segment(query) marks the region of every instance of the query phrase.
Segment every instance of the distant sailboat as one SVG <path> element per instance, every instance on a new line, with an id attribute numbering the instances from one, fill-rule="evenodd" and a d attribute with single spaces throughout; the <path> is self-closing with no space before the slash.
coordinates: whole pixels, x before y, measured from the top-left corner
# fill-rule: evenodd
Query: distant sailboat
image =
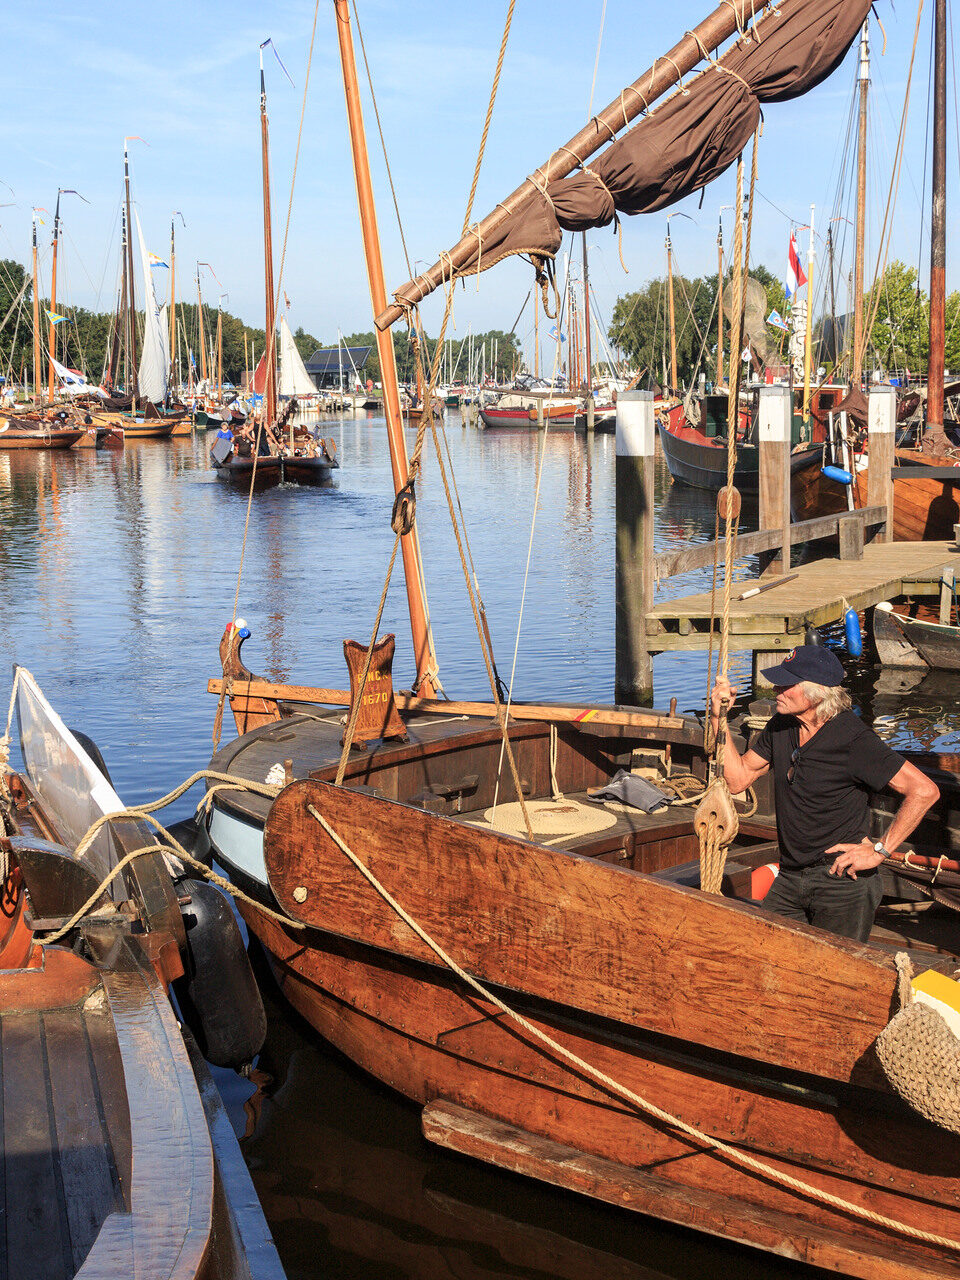
<path id="1" fill-rule="evenodd" d="M 300 403 L 308 397 L 317 398 L 317 389 L 306 368 L 285 317 L 281 315 L 279 322 L 279 394 L 281 398 L 296 397 Z"/>

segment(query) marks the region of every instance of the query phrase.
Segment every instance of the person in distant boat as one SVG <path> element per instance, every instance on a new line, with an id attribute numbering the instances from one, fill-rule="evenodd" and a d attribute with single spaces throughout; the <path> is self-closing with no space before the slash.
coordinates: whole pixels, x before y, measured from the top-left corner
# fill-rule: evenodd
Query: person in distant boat
<path id="1" fill-rule="evenodd" d="M 762 905 L 766 910 L 864 942 L 868 937 L 881 896 L 880 864 L 911 834 L 939 796 L 937 785 L 883 742 L 851 709 L 851 695 L 841 687 L 845 671 L 836 655 L 822 646 L 806 645 L 794 649 L 780 664 L 761 673 L 776 689 L 776 713 L 741 757 L 727 728 L 723 774 L 732 793 L 742 792 L 772 769 L 780 859 L 779 872 Z M 880 841 L 869 836 L 869 803 L 871 794 L 889 788 L 903 798 Z M 729 706 L 736 692 L 725 678 L 718 677 L 711 699 L 711 724 L 717 733 L 722 700 Z"/>

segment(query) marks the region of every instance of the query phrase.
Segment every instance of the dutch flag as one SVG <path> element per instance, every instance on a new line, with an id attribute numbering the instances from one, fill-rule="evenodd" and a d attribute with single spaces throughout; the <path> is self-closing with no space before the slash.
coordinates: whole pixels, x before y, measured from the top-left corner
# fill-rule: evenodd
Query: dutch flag
<path id="1" fill-rule="evenodd" d="M 787 278 L 785 284 L 786 299 L 789 301 L 799 288 L 806 284 L 807 280 L 800 263 L 796 245 L 795 232 L 791 232 L 788 253 L 788 263 Z"/>

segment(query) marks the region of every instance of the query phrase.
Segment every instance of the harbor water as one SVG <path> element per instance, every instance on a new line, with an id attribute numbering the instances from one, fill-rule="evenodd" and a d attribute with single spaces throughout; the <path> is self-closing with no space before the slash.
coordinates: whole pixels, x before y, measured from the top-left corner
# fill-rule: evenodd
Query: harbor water
<path id="1" fill-rule="evenodd" d="M 368 643 L 393 549 L 391 476 L 383 418 L 364 414 L 319 423 L 321 434 L 334 439 L 341 468 L 334 488 L 285 487 L 248 496 L 218 480 L 208 461 L 213 432 L 168 442 L 142 441 L 119 451 L 0 453 L 0 656 L 28 667 L 66 723 L 94 738 L 126 803 L 153 801 L 209 762 L 217 699 L 206 692 L 208 678 L 221 675 L 216 646 L 227 622 L 241 616 L 253 632 L 242 655 L 255 674 L 270 680 L 345 689 L 344 639 Z M 220 1081 L 290 1280 L 338 1277 L 589 1277 L 810 1276 L 789 1263 L 579 1199 L 436 1150 L 420 1136 L 417 1109 L 371 1081 L 334 1052 L 282 1003 L 262 967 L 271 1031 L 252 1084 L 221 1072 Z M 463 553 L 485 604 L 499 675 L 519 699 L 611 701 L 614 687 L 614 437 L 478 431 L 448 411 L 444 447 L 451 502 L 463 513 L 469 537 Z M 440 468 L 428 437 L 417 492 L 418 525 L 442 687 L 452 699 L 488 699 L 490 694 Z M 960 680 L 881 673 L 862 660 L 848 663 L 856 704 L 891 744 L 951 752 L 960 745 Z M 673 486 L 658 459 L 656 549 L 681 548 L 714 536 L 712 497 Z M 675 654 L 654 660 L 655 704 L 703 713 L 707 679 L 705 654 Z M 410 687 L 413 665 L 399 556 L 386 596 L 381 633 L 396 633 L 395 686 Z M 165 812 L 170 822 L 188 816 L 203 794 L 198 786 Z M 710 571 L 662 586 L 673 595 L 709 587 Z M 744 687 L 750 676 L 750 655 L 732 655 L 732 678 Z M 738 579 L 756 572 L 756 564 L 740 563 Z"/>

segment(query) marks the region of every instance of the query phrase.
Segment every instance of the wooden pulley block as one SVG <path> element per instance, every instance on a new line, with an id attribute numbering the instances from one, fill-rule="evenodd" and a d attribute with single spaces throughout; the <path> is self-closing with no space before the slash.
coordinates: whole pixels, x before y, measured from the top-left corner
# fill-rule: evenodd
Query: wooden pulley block
<path id="1" fill-rule="evenodd" d="M 724 486 L 719 490 L 717 498 L 717 508 L 718 514 L 725 522 L 739 519 L 741 508 L 741 494 L 735 487 Z"/>
<path id="2" fill-rule="evenodd" d="M 718 846 L 725 847 L 732 843 L 739 829 L 739 818 L 730 792 L 725 782 L 718 778 L 713 781 L 704 794 L 697 807 L 694 816 L 694 830 L 700 839 L 716 831 Z"/>

